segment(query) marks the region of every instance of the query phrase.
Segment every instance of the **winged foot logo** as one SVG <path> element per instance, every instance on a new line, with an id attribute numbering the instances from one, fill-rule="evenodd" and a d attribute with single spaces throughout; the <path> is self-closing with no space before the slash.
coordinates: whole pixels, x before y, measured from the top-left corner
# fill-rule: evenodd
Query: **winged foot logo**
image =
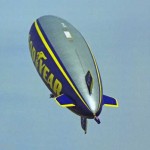
<path id="1" fill-rule="evenodd" d="M 50 87 L 50 89 L 54 92 L 56 96 L 59 96 L 61 94 L 62 88 L 63 87 L 61 82 L 56 78 L 55 79 L 55 75 L 50 71 L 50 67 L 49 69 L 44 62 L 48 59 L 47 58 L 43 52 L 44 51 L 41 51 L 37 52 L 37 51 L 33 45 L 33 43 L 30 38 L 30 35 L 29 38 L 29 47 L 31 55 L 32 60 L 39 74 L 43 80 L 44 80 L 48 87 Z"/>

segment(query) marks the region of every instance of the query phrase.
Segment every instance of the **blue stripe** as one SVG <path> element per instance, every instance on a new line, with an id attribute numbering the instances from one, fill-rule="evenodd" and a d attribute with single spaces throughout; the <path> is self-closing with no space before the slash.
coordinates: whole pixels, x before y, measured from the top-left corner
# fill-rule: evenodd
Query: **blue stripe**
<path id="1" fill-rule="evenodd" d="M 83 98 L 83 97 L 77 87 L 69 74 L 66 69 L 58 55 L 54 49 L 53 45 L 52 44 L 46 35 L 44 31 L 41 26 L 40 22 L 37 20 L 38 25 L 46 41 L 50 47 L 53 52 L 55 56 L 58 60 L 60 64 L 66 73 L 67 75 L 70 79 L 73 84 L 77 90 L 78 92 L 81 96 L 85 103 L 87 104 Z M 80 101 L 83 103 L 81 100 Z"/>

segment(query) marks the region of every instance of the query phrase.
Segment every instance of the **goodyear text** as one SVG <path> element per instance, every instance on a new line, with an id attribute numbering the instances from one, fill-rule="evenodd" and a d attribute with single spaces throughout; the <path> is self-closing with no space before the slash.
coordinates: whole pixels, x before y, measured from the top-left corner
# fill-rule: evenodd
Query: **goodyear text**
<path id="1" fill-rule="evenodd" d="M 45 60 L 46 62 L 47 58 L 43 52 L 44 51 L 36 51 L 35 47 L 33 46 L 33 42 L 31 40 L 29 35 L 29 46 L 32 59 L 35 66 L 37 70 L 41 77 L 48 87 L 49 88 L 54 92 L 56 96 L 60 95 L 62 90 L 62 83 L 56 78 L 55 77 L 53 73 L 51 73 L 50 68 L 48 68 L 44 62 Z"/>

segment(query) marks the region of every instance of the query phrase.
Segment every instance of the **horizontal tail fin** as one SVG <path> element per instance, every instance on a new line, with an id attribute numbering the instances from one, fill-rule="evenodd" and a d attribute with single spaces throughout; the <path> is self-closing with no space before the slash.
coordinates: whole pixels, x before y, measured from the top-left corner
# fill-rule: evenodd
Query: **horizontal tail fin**
<path id="1" fill-rule="evenodd" d="M 62 107 L 74 107 L 75 105 L 71 98 L 70 98 L 67 96 L 63 94 L 55 98 L 57 104 Z"/>
<path id="2" fill-rule="evenodd" d="M 118 106 L 118 101 L 114 98 L 104 95 L 103 96 L 103 102 L 104 106 L 113 107 L 118 107 L 119 105 Z"/>

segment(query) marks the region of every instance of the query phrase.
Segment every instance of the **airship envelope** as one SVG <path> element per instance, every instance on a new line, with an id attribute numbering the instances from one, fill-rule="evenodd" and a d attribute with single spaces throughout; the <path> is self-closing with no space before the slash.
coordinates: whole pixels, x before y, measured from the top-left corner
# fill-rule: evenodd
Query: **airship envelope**
<path id="1" fill-rule="evenodd" d="M 31 55 L 32 60 L 38 73 L 43 81 L 47 87 L 51 92 L 51 97 L 55 99 L 58 105 L 65 107 L 81 117 L 81 121 L 82 127 L 86 133 L 87 119 L 95 119 L 96 122 L 100 123 L 98 117 L 101 112 L 103 105 L 109 106 L 118 107 L 118 103 L 117 100 L 111 97 L 104 95 L 103 94 L 102 84 L 100 74 L 96 60 L 92 52 L 87 43 L 79 31 L 69 23 L 63 19 L 53 16 L 49 15 L 38 18 L 32 25 L 29 34 L 29 47 Z"/>

